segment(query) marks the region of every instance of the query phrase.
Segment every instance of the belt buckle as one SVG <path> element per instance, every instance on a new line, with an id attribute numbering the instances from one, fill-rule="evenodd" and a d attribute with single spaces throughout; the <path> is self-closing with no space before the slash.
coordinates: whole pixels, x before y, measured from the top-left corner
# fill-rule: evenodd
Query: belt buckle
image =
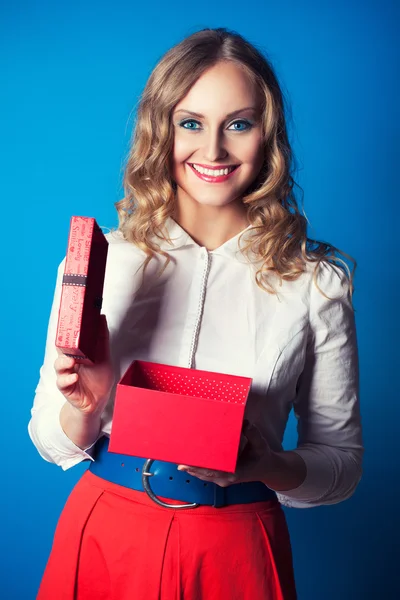
<path id="1" fill-rule="evenodd" d="M 156 496 L 152 490 L 149 481 L 150 478 L 156 474 L 150 472 L 150 469 L 155 459 L 147 459 L 144 464 L 142 470 L 142 483 L 144 490 L 153 502 L 165 508 L 176 509 L 182 509 L 195 508 L 199 506 L 197 503 L 179 504 L 166 503 Z"/>

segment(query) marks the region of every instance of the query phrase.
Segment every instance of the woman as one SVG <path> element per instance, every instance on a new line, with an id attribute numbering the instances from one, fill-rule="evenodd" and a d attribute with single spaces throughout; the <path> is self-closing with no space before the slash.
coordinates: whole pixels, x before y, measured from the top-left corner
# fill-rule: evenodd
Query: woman
<path id="1" fill-rule="evenodd" d="M 272 68 L 265 58 L 240 36 L 222 29 L 197 32 L 170 50 L 152 72 L 140 102 L 133 142 L 125 174 L 125 198 L 117 204 L 120 222 L 118 231 L 108 235 L 109 249 L 103 303 L 103 318 L 96 365 L 77 365 L 73 359 L 55 353 L 54 341 L 63 265 L 59 270 L 44 359 L 28 431 L 42 457 L 66 469 L 85 459 L 92 465 L 74 489 L 59 521 L 52 551 L 38 595 L 39 599 L 170 599 L 291 600 L 296 597 L 289 538 L 281 504 L 303 508 L 340 502 L 352 495 L 361 475 L 362 446 L 358 394 L 356 337 L 350 296 L 352 285 L 335 248 L 307 239 L 305 218 L 300 215 L 292 189 L 291 152 L 287 136 L 282 95 Z M 234 475 L 181 465 L 161 464 L 150 486 L 173 480 L 171 493 L 161 499 L 145 492 L 141 479 L 134 476 L 143 460 L 107 454 L 107 440 L 111 430 L 114 386 L 134 358 L 249 377 L 253 380 L 237 469 Z M 293 406 L 298 418 L 299 445 L 292 451 L 282 451 L 282 440 L 289 412 Z M 197 508 L 187 508 L 179 477 L 190 482 Z M 210 502 L 203 483 L 221 500 Z"/>

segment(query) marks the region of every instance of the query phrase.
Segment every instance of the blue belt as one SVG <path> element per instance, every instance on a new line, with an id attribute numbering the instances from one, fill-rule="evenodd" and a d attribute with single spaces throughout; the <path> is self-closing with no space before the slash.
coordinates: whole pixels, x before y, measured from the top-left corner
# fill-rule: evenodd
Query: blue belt
<path id="1" fill-rule="evenodd" d="M 182 471 L 177 471 L 177 464 L 159 461 L 154 461 L 136 457 L 108 452 L 109 437 L 103 437 L 96 443 L 94 459 L 89 468 L 92 473 L 104 479 L 122 486 L 147 493 L 152 500 L 158 504 L 170 508 L 194 508 L 199 505 L 207 505 L 219 507 L 235 504 L 243 504 L 266 501 L 276 499 L 276 493 L 260 482 L 249 482 L 231 485 L 224 488 L 212 482 L 205 482 Z M 167 503 L 160 499 L 159 496 L 188 503 L 183 505 Z"/>

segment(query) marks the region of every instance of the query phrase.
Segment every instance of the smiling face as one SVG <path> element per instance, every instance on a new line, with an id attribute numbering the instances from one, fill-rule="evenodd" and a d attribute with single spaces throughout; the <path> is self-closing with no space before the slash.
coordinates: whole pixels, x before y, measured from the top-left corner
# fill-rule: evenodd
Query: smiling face
<path id="1" fill-rule="evenodd" d="M 177 185 L 177 200 L 181 210 L 188 201 L 215 207 L 222 207 L 235 202 L 244 211 L 241 199 L 245 191 L 253 182 L 259 173 L 263 163 L 263 143 L 260 101 L 255 85 L 243 69 L 232 62 L 220 62 L 206 71 L 196 82 L 185 97 L 178 103 L 173 112 L 174 142 L 172 172 L 173 178 Z"/>

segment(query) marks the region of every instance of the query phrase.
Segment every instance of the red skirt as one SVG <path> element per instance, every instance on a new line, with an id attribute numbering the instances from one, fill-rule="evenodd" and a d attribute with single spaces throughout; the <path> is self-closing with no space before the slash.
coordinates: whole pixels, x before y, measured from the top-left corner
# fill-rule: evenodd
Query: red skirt
<path id="1" fill-rule="evenodd" d="M 296 600 L 290 541 L 285 516 L 277 500 L 217 508 L 203 506 L 193 509 L 169 509 L 158 506 L 143 492 L 136 491 L 108 482 L 87 471 L 72 491 L 58 522 L 52 549 L 37 598 L 43 600 Z"/>

